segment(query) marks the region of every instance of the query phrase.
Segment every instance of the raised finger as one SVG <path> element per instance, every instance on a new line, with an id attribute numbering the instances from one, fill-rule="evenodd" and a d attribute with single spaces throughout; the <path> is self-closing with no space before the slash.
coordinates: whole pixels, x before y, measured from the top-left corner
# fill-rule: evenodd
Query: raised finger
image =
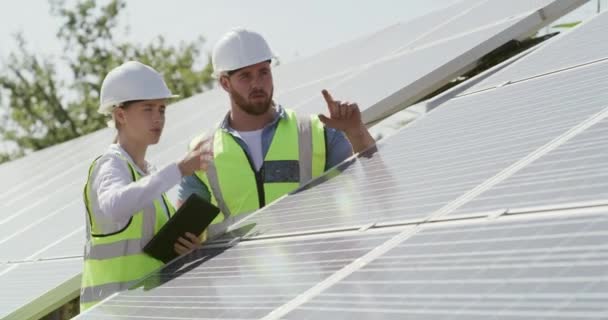
<path id="1" fill-rule="evenodd" d="M 328 105 L 333 104 L 334 104 L 335 101 L 334 101 L 332 96 L 331 95 L 327 90 L 323 89 L 322 92 L 322 94 L 325 100 Z"/>
<path id="2" fill-rule="evenodd" d="M 330 114 L 330 118 L 336 118 L 339 114 L 338 106 L 340 102 L 338 101 L 333 100 L 333 98 L 326 89 L 322 91 L 324 97 L 327 104 L 327 107 Z"/>

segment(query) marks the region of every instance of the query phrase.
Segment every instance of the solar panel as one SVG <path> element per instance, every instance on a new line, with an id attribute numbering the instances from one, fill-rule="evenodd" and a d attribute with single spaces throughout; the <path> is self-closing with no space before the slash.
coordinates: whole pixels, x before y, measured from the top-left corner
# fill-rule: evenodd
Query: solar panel
<path id="1" fill-rule="evenodd" d="M 492 49 L 484 49 L 482 45 L 493 49 L 511 38 L 505 35 L 502 39 L 496 39 L 504 30 L 514 26 L 518 26 L 520 19 L 513 19 L 480 31 L 472 32 L 457 38 L 444 41 L 431 46 L 405 52 L 386 58 L 379 62 L 357 72 L 332 86 L 331 91 L 334 97 L 344 97 L 352 101 L 357 101 L 362 111 L 366 123 L 378 120 L 412 103 L 438 88 L 454 77 L 476 59 L 457 58 L 469 55 L 480 57 Z M 326 107 L 320 94 L 313 99 L 297 106 L 297 110 L 304 110 L 309 113 L 325 112 Z M 395 72 L 395 70 L 405 70 L 402 72 Z M 379 79 L 374 82 L 369 79 Z"/>
<path id="2" fill-rule="evenodd" d="M 382 138 L 389 136 L 397 132 L 408 123 L 427 113 L 464 92 L 499 71 L 508 66 L 515 61 L 537 48 L 533 47 L 511 58 L 504 62 L 490 68 L 475 76 L 457 84 L 448 89 L 444 90 L 429 98 L 419 102 L 376 122 L 372 123 L 373 127 L 369 129 L 372 136 Z"/>
<path id="3" fill-rule="evenodd" d="M 51 198 L 35 202 L 35 204 L 28 207 L 27 214 L 22 214 L 0 225 L 0 232 L 2 232 L 2 238 L 0 238 L 0 252 L 2 252 L 2 259 L 8 259 L 4 261 L 23 260 L 46 248 L 57 240 L 83 227 L 84 223 L 83 216 L 73 214 L 81 208 L 82 204 L 75 200 L 70 202 L 67 206 L 61 202 L 65 199 L 55 199 Z M 20 203 L 16 203 L 14 207 L 9 207 L 12 213 L 19 210 Z M 82 185 L 77 186 L 73 185 L 75 195 L 78 189 L 82 190 Z M 84 238 L 81 238 L 79 242 L 82 246 Z M 79 250 L 78 254 L 82 255 L 83 250 Z M 66 252 L 66 254 L 72 254 L 75 252 Z"/>
<path id="4" fill-rule="evenodd" d="M 40 252 L 37 256 L 37 259 L 56 259 L 82 257 L 84 249 L 83 243 L 83 239 L 85 239 L 85 234 L 84 225 L 79 228 L 77 228 L 71 232 L 59 237 L 57 240 L 50 243 L 44 248 Z"/>
<path id="5" fill-rule="evenodd" d="M 148 278 L 140 288 L 123 292 L 81 316 L 84 319 L 174 318 L 187 319 L 209 319 L 213 318 L 230 319 L 258 319 L 358 258 L 396 234 L 389 233 L 342 236 L 329 236 L 296 240 L 243 242 L 231 248 L 222 247 L 202 249 L 179 262 L 168 266 L 158 274 Z"/>
<path id="6" fill-rule="evenodd" d="M 3 188 L 3 192 L 0 195 L 0 202 L 14 201 L 15 197 L 21 197 L 34 190 L 40 189 L 61 180 L 65 173 L 83 161 L 87 161 L 112 139 L 111 130 L 107 129 L 93 133 L 89 135 L 36 152 L 23 158 L 0 165 L 0 174 Z"/>
<path id="7" fill-rule="evenodd" d="M 533 155 L 537 155 L 540 168 L 534 177 L 550 172 L 551 163 L 540 166 L 544 161 L 559 160 L 570 154 L 594 156 L 602 146 L 596 139 L 603 131 L 607 97 L 601 90 L 606 87 L 608 62 L 602 62 L 506 86 L 493 90 L 452 100 L 381 143 L 376 153 L 342 164 L 343 174 L 313 182 L 314 187 L 283 198 L 236 227 L 253 228 L 253 236 L 274 236 L 280 239 L 247 241 L 225 251 L 217 252 L 201 250 L 195 255 L 204 261 L 175 277 L 161 274 L 161 285 L 148 291 L 135 290 L 119 294 L 86 314 L 83 318 L 135 318 L 139 317 L 304 319 L 400 319 L 405 318 L 440 319 L 496 319 L 605 318 L 608 312 L 603 301 L 607 295 L 604 246 L 607 220 L 604 206 L 591 214 L 514 214 L 491 221 L 470 218 L 456 223 L 443 221 L 414 227 L 400 226 L 391 230 L 402 231 L 397 237 L 394 232 L 370 246 L 352 245 L 360 250 L 337 267 L 303 283 L 299 274 L 272 273 L 272 279 L 294 290 L 277 293 L 274 283 L 260 278 L 266 269 L 249 267 L 254 259 L 222 261 L 222 256 L 241 246 L 283 245 L 290 242 L 305 246 L 311 238 L 333 248 L 333 242 L 326 234 L 296 238 L 295 233 L 318 233 L 350 230 L 363 227 L 357 237 L 378 236 L 380 231 L 368 227 L 407 222 L 423 222 L 439 213 L 450 213 L 459 201 L 467 205 L 468 195 L 475 201 L 478 189 L 497 187 L 528 170 Z M 284 259 L 293 255 L 274 248 L 277 256 L 247 252 L 272 262 L 282 269 Z M 262 270 L 249 278 L 231 271 L 219 274 L 204 272 L 205 267 L 220 270 Z M 249 298 L 253 291 L 268 299 L 266 304 Z M 159 305 L 165 297 L 177 296 L 172 305 Z M 338 246 L 331 256 L 353 252 Z M 329 237 L 342 240 L 353 236 L 339 233 Z M 564 190 L 572 192 L 577 185 L 567 183 Z M 180 263 L 191 267 L 195 261 L 184 259 Z"/>
<path id="8" fill-rule="evenodd" d="M 490 189 L 469 202 L 464 206 L 453 212 L 454 215 L 468 212 L 483 211 L 489 211 L 499 209 L 519 209 L 529 207 L 562 205 L 571 203 L 608 200 L 608 170 L 605 165 L 608 161 L 608 142 L 605 138 L 608 133 L 608 120 L 603 119 L 567 142 L 524 168 L 501 183 Z M 608 96 L 603 100 L 608 109 Z"/>
<path id="9" fill-rule="evenodd" d="M 370 61 L 352 72 L 350 76 L 334 78 L 334 82 L 329 88 L 335 97 L 359 102 L 365 123 L 372 123 L 410 105 L 449 82 L 457 76 L 473 68 L 477 60 L 501 45 L 513 39 L 522 38 L 529 35 L 556 18 L 555 14 L 561 15 L 581 5 L 585 1 L 541 1 L 519 2 L 512 7 L 510 3 L 495 1 L 470 1 L 463 11 L 453 11 L 450 18 L 438 21 L 434 15 L 422 20 L 427 24 L 427 30 L 413 39 L 403 41 L 401 46 L 374 61 Z M 309 113 L 317 113 L 325 111 L 325 105 L 320 95 L 310 93 L 313 98 L 298 105 L 296 109 Z M 368 79 L 379 79 L 372 82 Z"/>
<path id="10" fill-rule="evenodd" d="M 5 202 L 2 206 L 5 212 L 12 212 L 2 222 L 1 227 L 11 231 L 4 233 L 6 238 L 0 239 L 0 246 L 17 237 L 14 230 L 43 228 L 34 224 L 41 224 L 44 219 L 53 219 L 70 231 L 80 227 L 82 222 L 80 209 L 73 205 L 80 202 L 80 197 L 72 196 L 80 193 L 89 162 L 112 138 L 111 130 L 104 130 L 87 138 L 78 139 L 71 145 L 69 143 L 56 147 L 57 150 L 70 150 L 73 154 L 58 161 L 63 155 L 53 154 L 57 161 L 38 161 L 37 165 L 43 167 L 45 163 L 50 163 L 50 168 L 34 171 L 28 166 L 38 155 L 17 162 L 12 167 L 6 181 L 18 185 L 5 194 Z M 151 150 L 152 161 L 156 163 L 165 163 L 175 159 L 175 154 L 182 153 L 191 138 L 200 132 L 202 128 L 209 128 L 225 113 L 225 107 L 218 107 L 224 103 L 225 97 L 223 92 L 216 90 L 174 105 L 175 110 L 168 113 L 168 122 L 165 134 L 160 144 Z M 60 188 L 53 188 L 49 193 L 49 186 L 61 184 Z M 46 240 L 40 238 L 40 244 L 32 250 L 38 249 Z M 64 209 L 74 206 L 75 210 L 69 212 Z M 19 182 L 25 176 L 32 176 L 32 178 Z M 26 253 L 20 247 L 19 251 Z M 384 67 L 391 67 L 390 63 Z M 30 174 L 37 171 L 36 175 Z M 57 165 L 52 163 L 62 163 Z"/>
<path id="11" fill-rule="evenodd" d="M 9 264 L 4 270 L 0 270 L 0 287 L 3 291 L 2 299 L 0 299 L 0 318 L 8 320 L 17 320 L 33 318 L 40 318 L 72 299 L 76 298 L 79 294 L 72 289 L 80 285 L 80 273 L 82 269 L 82 257 L 71 259 L 65 259 Z M 26 302 L 30 302 L 28 306 L 23 307 Z"/>
<path id="12" fill-rule="evenodd" d="M 0 219 L 0 251 L 3 259 L 25 263 L 37 258 L 50 259 L 71 257 L 82 254 L 78 248 L 82 241 L 83 213 L 81 193 L 90 161 L 104 150 L 113 138 L 113 130 L 105 129 L 87 136 L 38 152 L 16 161 L 0 166 L 0 179 L 3 191 L 0 197 L 0 209 L 7 214 Z M 452 43 L 454 48 L 460 48 L 453 40 L 446 38 L 439 40 L 430 34 L 408 33 L 400 44 L 391 42 L 404 30 L 426 30 L 429 22 L 446 21 L 454 24 L 454 30 L 459 31 L 456 20 L 440 18 L 448 15 L 449 11 L 443 11 L 437 16 L 419 20 L 410 26 L 404 25 L 389 29 L 392 34 L 380 35 L 359 39 L 355 48 L 361 48 L 361 53 L 332 51 L 336 58 L 349 56 L 341 65 L 333 64 L 340 74 L 336 75 L 325 67 L 329 60 L 323 58 L 311 63 L 316 67 L 305 70 L 322 70 L 323 76 L 313 72 L 310 76 L 293 71 L 293 79 L 287 65 L 276 68 L 277 82 L 283 87 L 276 91 L 279 98 L 283 92 L 288 103 L 303 112 L 317 112 L 305 107 L 312 96 L 317 95 L 321 87 L 334 87 L 338 82 L 337 93 L 344 88 L 353 91 L 358 84 L 361 92 L 365 91 L 367 84 L 361 76 L 375 76 L 383 70 L 392 74 L 398 72 L 391 67 L 409 68 L 402 56 L 422 54 L 425 45 L 433 45 L 437 49 Z M 173 161 L 184 152 L 189 141 L 203 130 L 211 128 L 226 112 L 227 96 L 220 88 L 195 97 L 181 101 L 173 105 L 167 114 L 167 125 L 161 142 L 149 151 L 153 163 L 162 164 Z M 506 28 L 506 32 L 497 37 L 483 43 L 482 49 L 488 51 L 513 37 L 528 33 L 569 10 L 584 1 L 546 1 L 525 3 L 525 10 L 517 5 L 512 7 L 523 15 L 501 22 L 506 27 L 517 21 L 524 21 L 515 28 Z M 390 81 L 390 91 L 374 89 L 369 94 L 383 100 L 402 105 L 408 101 L 397 101 L 404 97 L 394 95 L 394 90 L 402 90 L 397 81 Z M 502 30 L 498 24 L 460 35 L 462 39 L 484 39 L 483 31 Z M 533 11 L 546 4 L 559 6 L 559 10 L 544 10 L 546 21 Z M 16 296 L 15 301 L 20 299 L 22 307 L 33 301 L 30 295 Z M 487 5 L 482 1 L 464 1 L 458 6 Z M 461 62 L 451 65 L 460 67 L 474 61 L 476 57 L 467 57 L 469 63 Z M 39 288 L 41 292 L 52 288 L 42 281 Z M 456 14 L 459 19 L 470 20 L 470 16 Z M 430 89 L 425 82 L 419 87 L 422 91 Z M 349 70 L 353 67 L 360 72 L 351 74 Z M 434 43 L 421 43 L 423 37 Z M 365 104 L 374 102 L 363 97 Z M 73 285 L 70 292 L 77 290 L 77 285 Z M 414 42 L 418 48 L 407 47 Z M 495 2 L 495 8 L 499 8 L 501 2 Z M 352 56 L 363 60 L 349 60 Z M 378 45 L 385 40 L 386 47 Z M 357 99 L 358 95 L 354 94 L 349 98 Z M 476 50 L 475 56 L 484 53 Z M 355 61 L 365 61 L 363 66 Z M 359 46 L 364 42 L 369 46 Z M 377 156 L 370 161 L 378 161 Z M 437 69 L 443 72 L 447 69 Z"/>
<path id="13" fill-rule="evenodd" d="M 279 102 L 284 106 L 288 108 L 293 109 L 314 99 L 321 95 L 321 90 L 332 87 L 335 83 L 343 81 L 347 78 L 352 75 L 351 71 L 346 73 L 340 74 L 333 76 L 306 83 L 303 83 L 298 86 L 283 90 L 279 89 L 282 85 L 278 81 L 276 83 L 279 87 L 277 92 L 275 100 Z M 304 110 L 308 113 L 315 113 L 308 110 Z"/>
<path id="14" fill-rule="evenodd" d="M 485 25 L 491 25 L 506 18 L 529 14 L 534 11 L 543 8 L 543 13 L 546 24 L 583 4 L 586 1 L 552 1 L 548 0 L 516 1 L 508 5 L 501 1 L 471 0 L 464 0 L 447 7 L 409 21 L 391 26 L 375 33 L 334 47 L 311 57 L 302 59 L 280 66 L 274 74 L 277 85 L 287 88 L 298 86 L 304 82 L 312 81 L 351 72 L 367 65 L 405 50 L 454 37 L 477 29 Z M 542 26 L 535 26 L 533 30 L 527 30 L 526 34 L 538 30 Z"/>
<path id="15" fill-rule="evenodd" d="M 449 223 L 420 225 L 414 234 L 414 228 L 403 229 L 400 235 L 370 231 L 356 235 L 351 234 L 241 243 L 231 248 L 202 249 L 181 263 L 147 279 L 143 288 L 122 292 L 81 316 L 82 319 L 127 319 L 148 318 L 171 319 L 379 319 L 488 319 L 551 319 L 556 317 L 567 319 L 603 319 L 608 313 L 604 300 L 607 295 L 606 243 L 608 220 L 605 207 L 590 213 L 577 212 L 568 214 L 524 214 L 500 217 L 492 221 L 477 219 Z M 382 251 L 368 259 L 373 251 Z"/>
<path id="16" fill-rule="evenodd" d="M 608 28 L 608 12 L 604 11 L 588 21 L 584 22 L 580 25 L 569 31 L 550 40 L 540 48 L 525 58 L 516 62 L 510 67 L 481 82 L 475 86 L 467 90 L 464 94 L 495 87 L 506 83 L 513 82 L 573 67 L 584 64 L 607 59 L 608 45 L 605 41 L 597 41 L 605 37 L 605 32 Z"/>
<path id="17" fill-rule="evenodd" d="M 471 222 L 442 226 L 424 225 L 420 231 L 379 257 L 289 312 L 279 312 L 280 318 L 291 319 L 531 319 L 605 319 L 608 315 L 608 307 L 605 303 L 608 292 L 608 252 L 605 245 L 608 238 L 608 217 L 604 208 L 602 213 L 591 215 L 520 216 L 516 219 L 500 218 L 494 221 Z"/>
<path id="18" fill-rule="evenodd" d="M 605 199 L 604 187 L 607 182 L 602 164 L 606 157 L 604 143 L 602 137 L 606 130 L 606 122 L 601 114 L 583 131 L 528 165 L 519 172 L 482 194 L 454 212 L 452 216 L 474 211 L 518 209 L 522 207 L 556 205 L 572 202 L 592 201 Z M 522 79 L 526 76 L 537 76 L 543 73 L 558 72 L 566 74 L 574 72 L 598 74 L 606 69 L 606 60 L 608 53 L 603 42 L 590 43 L 590 39 L 601 37 L 604 30 L 602 27 L 608 26 L 608 15 L 603 13 L 569 33 L 559 38 L 495 75 L 515 79 Z M 585 82 L 579 85 L 574 84 L 570 90 L 586 90 L 588 96 L 581 95 L 582 100 L 569 102 L 581 108 L 585 108 L 590 100 L 608 107 L 608 99 L 601 88 L 603 81 L 594 91 L 596 77 L 592 76 Z M 486 81 L 494 81 L 491 76 Z M 532 81 L 523 81 L 523 85 Z M 566 67 L 565 71 L 558 71 Z"/>
<path id="19" fill-rule="evenodd" d="M 350 164 L 345 164 L 341 175 L 307 190 L 292 195 L 268 206 L 236 226 L 254 228 L 248 236 L 268 236 L 281 234 L 318 232 L 324 229 L 355 229 L 370 224 L 383 224 L 422 221 L 451 204 L 484 182 L 494 177 L 527 156 L 606 108 L 608 99 L 608 61 L 596 65 L 551 75 L 491 91 L 452 100 L 413 123 L 395 135 L 380 141 L 377 153 L 370 158 L 362 157 Z"/>
<path id="20" fill-rule="evenodd" d="M 423 102 L 418 104 L 411 106 L 388 117 L 374 124 L 374 126 L 369 129 L 370 134 L 378 141 L 384 138 L 396 133 L 406 125 L 424 114 L 428 111 L 427 105 Z"/>
<path id="21" fill-rule="evenodd" d="M 453 18 L 458 13 L 467 11 L 471 7 L 483 1 L 479 0 L 465 0 L 423 16 L 401 23 L 393 25 L 369 35 L 341 44 L 321 52 L 313 56 L 304 58 L 279 66 L 273 73 L 276 86 L 286 89 L 296 87 L 304 83 L 352 72 L 368 64 L 395 53 L 400 49 L 424 35 L 438 25 Z"/>

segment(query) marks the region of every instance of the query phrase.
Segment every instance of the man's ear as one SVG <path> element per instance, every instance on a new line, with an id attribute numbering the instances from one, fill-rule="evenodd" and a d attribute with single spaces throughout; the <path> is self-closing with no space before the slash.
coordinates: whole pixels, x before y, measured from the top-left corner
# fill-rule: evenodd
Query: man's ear
<path id="1" fill-rule="evenodd" d="M 230 90 L 230 84 L 228 76 L 224 75 L 222 75 L 219 80 L 220 84 L 225 91 L 229 92 Z"/>

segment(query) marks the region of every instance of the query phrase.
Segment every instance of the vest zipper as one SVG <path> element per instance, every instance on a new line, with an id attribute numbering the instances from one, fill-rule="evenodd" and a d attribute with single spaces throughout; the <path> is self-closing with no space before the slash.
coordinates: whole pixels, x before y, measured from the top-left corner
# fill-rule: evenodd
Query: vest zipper
<path id="1" fill-rule="evenodd" d="M 262 163 L 262 166 L 259 171 L 253 171 L 255 172 L 257 188 L 258 192 L 259 208 L 263 208 L 265 205 L 265 200 L 264 179 L 264 166 Z"/>
<path id="2" fill-rule="evenodd" d="M 162 201 L 164 205 L 167 217 L 169 220 L 171 217 L 171 215 L 169 207 L 164 194 L 161 194 Z"/>
<path id="3" fill-rule="evenodd" d="M 244 148 L 241 147 L 249 163 L 251 169 L 254 173 L 256 181 L 257 192 L 258 194 L 259 208 L 263 208 L 265 205 L 265 200 L 264 179 L 264 163 L 262 163 L 262 165 L 259 171 L 256 170 L 253 162 L 249 155 Z"/>

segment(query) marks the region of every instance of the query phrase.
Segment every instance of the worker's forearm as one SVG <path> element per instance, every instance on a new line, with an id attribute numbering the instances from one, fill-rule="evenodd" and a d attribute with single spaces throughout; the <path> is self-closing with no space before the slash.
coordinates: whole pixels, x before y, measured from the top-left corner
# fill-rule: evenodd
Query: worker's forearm
<path id="1" fill-rule="evenodd" d="M 375 139 L 371 135 L 363 123 L 359 128 L 353 129 L 354 130 L 345 131 L 346 136 L 352 146 L 354 154 L 363 151 L 374 144 L 375 144 Z"/>

